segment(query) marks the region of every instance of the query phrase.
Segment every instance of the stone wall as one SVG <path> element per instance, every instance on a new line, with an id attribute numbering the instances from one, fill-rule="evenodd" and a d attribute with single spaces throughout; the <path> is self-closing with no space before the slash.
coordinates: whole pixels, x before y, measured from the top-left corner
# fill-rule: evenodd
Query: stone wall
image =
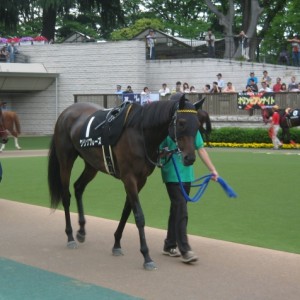
<path id="1" fill-rule="evenodd" d="M 144 86 L 148 86 L 151 91 L 157 92 L 163 82 L 167 83 L 170 88 L 174 87 L 176 81 L 186 82 L 195 86 L 197 90 L 201 91 L 203 86 L 216 80 L 216 73 L 222 73 L 225 81 L 232 81 L 237 90 L 241 91 L 244 87 L 250 71 L 254 71 L 260 80 L 262 73 L 266 68 L 275 83 L 276 76 L 280 76 L 288 84 L 292 75 L 296 75 L 300 80 L 300 72 L 299 68 L 271 65 L 258 64 L 249 62 L 242 62 L 214 59 L 196 59 L 158 60 L 150 61 L 145 59 L 145 44 L 140 41 L 123 41 L 121 42 L 65 44 L 19 46 L 19 51 L 28 57 L 28 69 L 31 63 L 42 63 L 48 71 L 60 74 L 57 80 L 46 91 L 19 95 L 13 94 L 7 97 L 10 108 L 16 111 L 20 116 L 23 134 L 33 134 L 40 135 L 52 133 L 57 116 L 67 107 L 74 102 L 74 94 L 112 94 L 115 90 L 116 84 L 121 84 L 123 89 L 130 84 L 135 92 L 141 92 Z M 58 104 L 56 108 L 56 99 Z"/>

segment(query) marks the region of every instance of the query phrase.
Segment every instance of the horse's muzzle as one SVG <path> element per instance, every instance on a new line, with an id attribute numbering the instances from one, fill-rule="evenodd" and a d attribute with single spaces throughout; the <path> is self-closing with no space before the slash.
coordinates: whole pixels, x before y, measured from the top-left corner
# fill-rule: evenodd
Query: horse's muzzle
<path id="1" fill-rule="evenodd" d="M 195 155 L 185 155 L 183 158 L 183 163 L 185 166 L 189 166 L 193 164 L 194 163 L 196 158 L 195 159 Z"/>

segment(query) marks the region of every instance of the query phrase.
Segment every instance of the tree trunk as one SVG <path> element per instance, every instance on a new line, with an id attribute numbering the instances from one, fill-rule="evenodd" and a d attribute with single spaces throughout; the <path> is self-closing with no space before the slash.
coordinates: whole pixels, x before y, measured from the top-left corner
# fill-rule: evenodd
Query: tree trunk
<path id="1" fill-rule="evenodd" d="M 49 42 L 52 39 L 54 41 L 55 32 L 56 18 L 57 12 L 56 7 L 55 7 L 51 5 L 48 8 L 44 8 L 43 10 L 42 23 L 42 30 L 41 35 L 47 38 Z"/>

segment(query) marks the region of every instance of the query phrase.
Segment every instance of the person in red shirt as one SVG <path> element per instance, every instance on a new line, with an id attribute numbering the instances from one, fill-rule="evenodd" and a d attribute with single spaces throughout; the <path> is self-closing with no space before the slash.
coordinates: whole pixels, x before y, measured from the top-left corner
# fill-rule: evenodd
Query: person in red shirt
<path id="1" fill-rule="evenodd" d="M 271 124 L 270 130 L 273 146 L 274 148 L 272 149 L 277 150 L 282 146 L 282 144 L 278 138 L 277 135 L 279 130 L 280 124 L 280 116 L 278 110 L 279 110 L 279 106 L 278 105 L 274 105 L 272 108 L 273 112 Z"/>
<path id="2" fill-rule="evenodd" d="M 273 91 L 276 92 L 276 93 L 281 91 L 281 84 L 282 86 L 281 82 L 281 78 L 279 76 L 276 80 L 276 84 L 273 85 Z"/>

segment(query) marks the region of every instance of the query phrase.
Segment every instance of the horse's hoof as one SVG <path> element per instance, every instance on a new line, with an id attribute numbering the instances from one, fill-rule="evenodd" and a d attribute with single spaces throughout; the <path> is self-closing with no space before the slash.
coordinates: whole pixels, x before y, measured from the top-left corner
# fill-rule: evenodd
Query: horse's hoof
<path id="1" fill-rule="evenodd" d="M 75 241 L 71 241 L 67 243 L 67 247 L 70 249 L 77 249 L 78 247 L 77 243 Z"/>
<path id="2" fill-rule="evenodd" d="M 85 240 L 85 235 L 81 234 L 82 233 L 77 232 L 76 239 L 77 237 L 78 242 L 83 243 Z"/>
<path id="3" fill-rule="evenodd" d="M 144 265 L 143 265 L 145 270 L 151 271 L 153 270 L 157 270 L 156 264 L 152 261 L 150 262 L 144 263 Z"/>
<path id="4" fill-rule="evenodd" d="M 121 248 L 113 248 L 112 250 L 113 256 L 123 256 L 124 254 Z"/>
<path id="5" fill-rule="evenodd" d="M 21 150 L 23 149 L 20 147 L 16 149 Z"/>

